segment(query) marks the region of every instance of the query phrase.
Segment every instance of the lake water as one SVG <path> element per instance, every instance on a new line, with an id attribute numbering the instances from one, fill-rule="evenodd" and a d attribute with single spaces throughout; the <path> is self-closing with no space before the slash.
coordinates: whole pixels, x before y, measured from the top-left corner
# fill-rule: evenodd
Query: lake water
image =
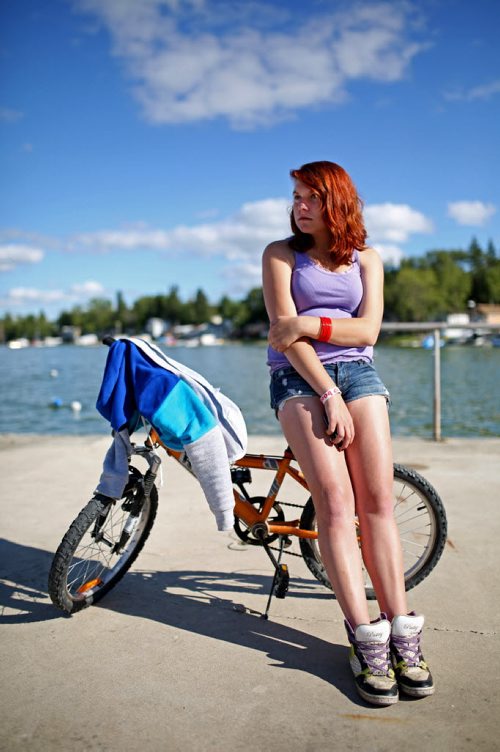
<path id="1" fill-rule="evenodd" d="M 0 382 L 2 386 L 2 398 L 0 404 L 0 433 L 86 434 L 109 433 L 109 425 L 95 410 L 95 401 L 100 387 L 107 351 L 105 346 L 87 348 L 67 345 L 53 348 L 28 348 L 16 351 L 0 346 Z M 461 436 L 500 436 L 500 348 L 464 347 L 444 347 L 441 352 L 442 388 L 442 437 Z M 265 345 L 228 344 L 223 346 L 188 348 L 184 347 L 164 348 L 172 357 L 202 373 L 214 386 L 218 386 L 239 405 L 245 417 L 250 434 L 279 435 L 280 428 L 269 406 Z M 391 394 L 392 404 L 390 415 L 393 435 L 431 438 L 433 423 L 433 352 L 426 350 L 379 346 L 376 350 L 376 365 Z M 74 412 L 69 405 L 74 401 L 81 402 L 81 412 Z M 56 400 L 61 407 L 52 407 Z"/>

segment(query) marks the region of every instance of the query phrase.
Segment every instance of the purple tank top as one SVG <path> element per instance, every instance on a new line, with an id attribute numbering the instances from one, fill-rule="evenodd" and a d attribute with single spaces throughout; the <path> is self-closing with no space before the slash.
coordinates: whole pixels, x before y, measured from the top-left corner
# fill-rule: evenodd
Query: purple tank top
<path id="1" fill-rule="evenodd" d="M 321 267 L 310 259 L 306 253 L 295 252 L 295 264 L 292 272 L 291 291 L 298 315 L 325 316 L 334 319 L 356 317 L 363 295 L 363 290 L 359 260 L 359 252 L 354 251 L 351 267 L 344 272 L 331 272 Z M 324 364 L 345 361 L 361 360 L 373 362 L 373 346 L 356 347 L 340 346 L 312 339 L 311 342 L 319 358 Z M 290 364 L 286 357 L 269 346 L 267 363 L 272 371 Z"/>

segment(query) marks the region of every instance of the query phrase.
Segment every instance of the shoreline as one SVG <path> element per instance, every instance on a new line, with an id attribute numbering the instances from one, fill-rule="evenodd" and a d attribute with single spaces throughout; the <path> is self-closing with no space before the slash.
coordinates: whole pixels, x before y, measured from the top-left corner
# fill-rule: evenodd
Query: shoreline
<path id="1" fill-rule="evenodd" d="M 17 445 L 21 443 L 60 441 L 65 442 L 69 441 L 74 442 L 93 442 L 112 438 L 110 433 L 70 434 L 58 433 L 12 432 L 0 432 L 0 450 L 9 445 Z M 500 436 L 446 436 L 437 441 L 430 437 L 392 435 L 392 444 L 415 442 L 425 444 L 431 444 L 437 447 L 450 444 L 467 442 L 490 443 L 498 442 L 500 447 Z M 257 441 L 268 442 L 284 442 L 284 436 L 278 432 L 274 434 L 253 433 L 248 435 L 249 443 Z"/>

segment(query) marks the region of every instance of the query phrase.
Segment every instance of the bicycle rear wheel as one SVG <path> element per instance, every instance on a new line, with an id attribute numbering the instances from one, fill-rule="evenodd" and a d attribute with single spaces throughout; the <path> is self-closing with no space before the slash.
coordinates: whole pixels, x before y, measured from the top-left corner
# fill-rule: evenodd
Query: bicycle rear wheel
<path id="1" fill-rule="evenodd" d="M 404 466 L 395 464 L 393 489 L 394 501 L 394 513 L 402 544 L 405 585 L 407 591 L 413 588 L 428 576 L 437 564 L 445 546 L 447 533 L 447 520 L 443 503 L 432 485 L 417 472 Z M 300 545 L 302 556 L 311 573 L 324 585 L 332 588 L 322 561 L 317 540 L 301 538 Z M 317 530 L 316 516 L 312 500 L 310 497 L 304 507 L 300 523 L 301 528 L 309 530 Z M 365 569 L 365 586 L 367 598 L 371 600 L 376 598 L 369 576 Z"/>
<path id="2" fill-rule="evenodd" d="M 127 486 L 122 499 L 114 500 L 97 495 L 91 499 L 78 515 L 63 538 L 54 557 L 48 579 L 48 591 L 53 603 L 67 613 L 72 614 L 101 599 L 124 575 L 140 553 L 151 531 L 156 515 L 158 504 L 157 488 L 153 486 L 150 495 L 144 499 L 137 514 L 134 505 L 142 491 L 142 474 L 135 468 L 131 467 Z"/>

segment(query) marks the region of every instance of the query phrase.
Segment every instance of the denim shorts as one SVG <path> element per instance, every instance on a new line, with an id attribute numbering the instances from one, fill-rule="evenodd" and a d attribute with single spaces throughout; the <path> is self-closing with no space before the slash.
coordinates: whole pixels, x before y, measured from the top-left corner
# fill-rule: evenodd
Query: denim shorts
<path id="1" fill-rule="evenodd" d="M 388 407 L 390 403 L 389 392 L 379 377 L 372 363 L 361 360 L 345 361 L 324 365 L 326 370 L 341 391 L 343 399 L 347 403 L 366 396 L 380 395 L 385 397 Z M 281 410 L 288 399 L 311 396 L 318 396 L 314 390 L 297 372 L 293 367 L 289 366 L 276 369 L 271 375 L 270 392 L 271 406 L 275 411 Z"/>

